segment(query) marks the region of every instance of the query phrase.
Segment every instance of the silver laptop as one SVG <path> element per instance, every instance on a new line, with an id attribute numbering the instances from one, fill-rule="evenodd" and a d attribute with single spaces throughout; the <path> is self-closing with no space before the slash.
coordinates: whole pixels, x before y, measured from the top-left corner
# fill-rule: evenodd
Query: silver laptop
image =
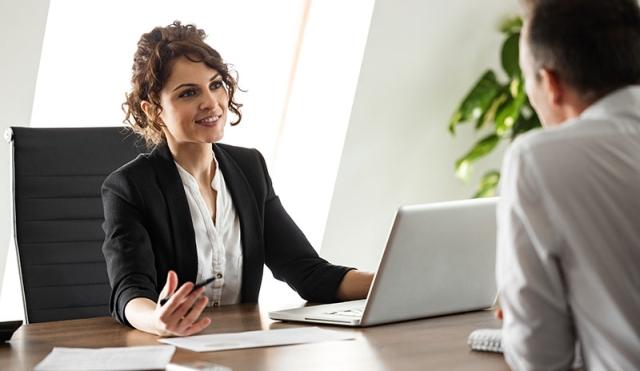
<path id="1" fill-rule="evenodd" d="M 496 244 L 496 198 L 455 201 L 420 205 L 403 206 L 398 210 L 367 299 L 270 312 L 269 317 L 275 320 L 296 321 L 362 327 L 487 308 L 492 304 L 496 293 L 494 268 Z"/>

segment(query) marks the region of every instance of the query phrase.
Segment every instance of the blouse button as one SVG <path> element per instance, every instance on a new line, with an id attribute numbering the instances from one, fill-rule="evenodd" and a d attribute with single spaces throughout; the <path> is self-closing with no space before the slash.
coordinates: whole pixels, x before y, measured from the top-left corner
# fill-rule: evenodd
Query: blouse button
<path id="1" fill-rule="evenodd" d="M 220 273 L 218 273 L 216 276 L 217 279 L 220 279 L 224 276 Z"/>

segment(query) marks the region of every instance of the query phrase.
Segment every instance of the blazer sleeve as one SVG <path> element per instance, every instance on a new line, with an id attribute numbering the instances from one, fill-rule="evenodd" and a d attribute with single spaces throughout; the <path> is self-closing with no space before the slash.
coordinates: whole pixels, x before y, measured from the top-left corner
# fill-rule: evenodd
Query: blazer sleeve
<path id="1" fill-rule="evenodd" d="M 132 298 L 143 297 L 156 301 L 158 297 L 154 253 L 152 249 L 150 236 L 144 224 L 144 217 L 141 212 L 143 203 L 143 199 L 134 182 L 128 177 L 124 171 L 115 171 L 105 181 L 101 189 L 105 220 L 103 226 L 105 237 L 102 249 L 106 261 L 108 274 L 112 290 L 110 300 L 110 310 L 113 317 L 120 323 L 131 326 L 125 316 L 124 308 Z"/>
<path id="2" fill-rule="evenodd" d="M 287 282 L 303 299 L 314 302 L 333 302 L 337 300 L 336 292 L 345 274 L 354 268 L 345 267 L 331 264 L 320 257 L 305 236 L 286 211 L 274 191 L 264 159 L 260 153 L 256 151 L 263 169 L 267 188 L 264 215 L 265 263 L 271 270 L 275 278 Z"/>

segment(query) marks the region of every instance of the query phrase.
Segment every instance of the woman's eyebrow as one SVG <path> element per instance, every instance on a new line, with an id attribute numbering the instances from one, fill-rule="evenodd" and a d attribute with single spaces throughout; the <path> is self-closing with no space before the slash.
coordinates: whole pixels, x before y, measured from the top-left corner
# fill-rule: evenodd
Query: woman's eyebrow
<path id="1" fill-rule="evenodd" d="M 197 86 L 196 84 L 192 83 L 185 83 L 177 86 L 173 91 L 179 90 L 180 88 L 187 87 L 193 87 Z"/>
<path id="2" fill-rule="evenodd" d="M 198 85 L 194 83 L 184 83 L 177 86 L 177 87 L 172 90 L 175 91 L 181 88 L 186 87 L 195 87 Z M 216 78 L 220 76 L 220 74 L 218 73 L 211 77 L 209 81 L 211 82 L 215 80 Z"/>

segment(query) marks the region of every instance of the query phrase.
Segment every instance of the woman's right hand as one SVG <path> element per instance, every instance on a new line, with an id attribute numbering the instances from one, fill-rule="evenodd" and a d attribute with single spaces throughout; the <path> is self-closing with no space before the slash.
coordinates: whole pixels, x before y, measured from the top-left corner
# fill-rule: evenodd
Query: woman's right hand
<path id="1" fill-rule="evenodd" d="M 189 336 L 200 332 L 210 325 L 211 321 L 209 318 L 205 318 L 199 319 L 208 302 L 207 296 L 201 296 L 204 291 L 203 287 L 196 290 L 192 291 L 194 284 L 190 282 L 185 283 L 178 289 L 178 276 L 174 271 L 169 271 L 166 283 L 158 299 L 153 315 L 153 326 L 157 335 L 164 336 Z M 160 300 L 169 296 L 169 300 L 163 305 L 160 304 Z"/>

